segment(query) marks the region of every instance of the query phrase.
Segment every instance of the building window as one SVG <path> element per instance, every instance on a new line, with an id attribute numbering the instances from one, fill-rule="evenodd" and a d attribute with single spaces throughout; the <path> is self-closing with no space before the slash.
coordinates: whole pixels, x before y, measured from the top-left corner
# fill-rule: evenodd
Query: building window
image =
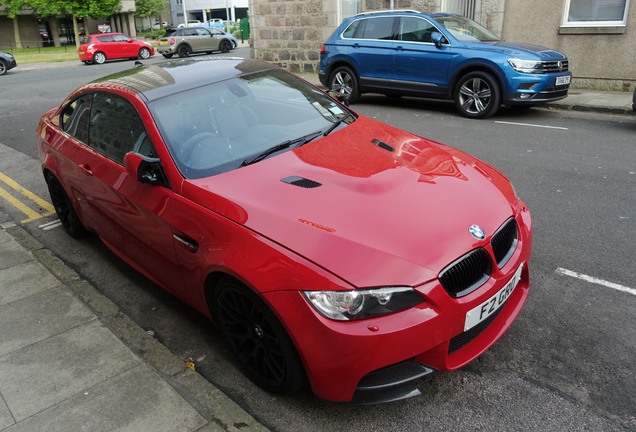
<path id="1" fill-rule="evenodd" d="M 345 18 L 350 17 L 359 13 L 361 9 L 361 0 L 339 0 L 339 23 Z"/>
<path id="2" fill-rule="evenodd" d="M 566 0 L 563 26 L 577 27 L 625 26 L 629 5 L 629 0 Z"/>

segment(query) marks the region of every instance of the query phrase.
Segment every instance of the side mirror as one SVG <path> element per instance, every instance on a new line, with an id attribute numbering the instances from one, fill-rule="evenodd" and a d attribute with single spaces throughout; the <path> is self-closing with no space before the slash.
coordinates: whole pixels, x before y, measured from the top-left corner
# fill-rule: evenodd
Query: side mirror
<path id="1" fill-rule="evenodd" d="M 433 42 L 437 48 L 441 48 L 444 40 L 444 36 L 439 32 L 436 31 L 432 33 L 431 36 Z"/>
<path id="2" fill-rule="evenodd" d="M 161 185 L 170 188 L 162 166 L 159 159 L 147 157 L 137 153 L 130 152 L 125 155 L 124 161 L 124 165 L 129 175 L 137 180 L 141 183 L 147 183 L 155 185 Z"/>

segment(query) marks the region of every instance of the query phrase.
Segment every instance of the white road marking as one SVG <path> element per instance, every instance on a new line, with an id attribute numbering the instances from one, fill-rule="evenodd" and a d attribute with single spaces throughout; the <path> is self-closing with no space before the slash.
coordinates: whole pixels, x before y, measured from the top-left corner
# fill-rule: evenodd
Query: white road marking
<path id="1" fill-rule="evenodd" d="M 58 219 L 38 226 L 38 228 L 39 228 L 46 231 L 57 227 L 62 225 L 62 222 Z"/>
<path id="2" fill-rule="evenodd" d="M 512 125 L 523 126 L 535 127 L 552 129 L 563 130 L 569 130 L 568 128 L 564 127 L 558 127 L 554 126 L 542 125 L 523 123 L 513 122 L 499 121 L 495 121 L 495 123 Z"/>
<path id="3" fill-rule="evenodd" d="M 555 272 L 559 274 L 579 279 L 591 283 L 597 284 L 623 292 L 634 295 L 636 295 L 636 289 L 631 288 L 618 284 L 590 276 L 584 274 L 561 268 L 557 268 Z"/>

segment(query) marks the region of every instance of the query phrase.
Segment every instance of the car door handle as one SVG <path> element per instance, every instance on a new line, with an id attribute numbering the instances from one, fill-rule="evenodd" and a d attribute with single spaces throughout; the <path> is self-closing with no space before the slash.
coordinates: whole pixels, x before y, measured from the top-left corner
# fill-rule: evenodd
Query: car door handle
<path id="1" fill-rule="evenodd" d="M 195 241 L 187 237 L 181 235 L 175 234 L 173 234 L 173 238 L 178 242 L 186 247 L 189 251 L 193 253 L 197 252 L 199 248 L 199 244 Z"/>
<path id="2" fill-rule="evenodd" d="M 87 164 L 80 164 L 79 167 L 82 171 L 84 171 L 87 175 L 92 176 L 93 176 L 93 173 L 89 165 Z"/>

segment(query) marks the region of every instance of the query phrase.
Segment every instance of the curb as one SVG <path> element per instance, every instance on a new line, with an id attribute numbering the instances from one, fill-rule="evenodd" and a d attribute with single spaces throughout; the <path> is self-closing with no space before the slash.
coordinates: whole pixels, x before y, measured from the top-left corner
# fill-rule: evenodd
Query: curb
<path id="1" fill-rule="evenodd" d="M 120 310 L 118 306 L 83 279 L 23 228 L 13 223 L 5 223 L 0 225 L 12 238 L 26 250 L 95 314 L 100 321 L 139 358 L 154 369 L 162 379 L 166 382 L 209 423 L 199 429 L 200 432 L 219 431 L 264 432 L 269 430 L 198 373 L 188 368 L 182 360 L 140 327 Z"/>

